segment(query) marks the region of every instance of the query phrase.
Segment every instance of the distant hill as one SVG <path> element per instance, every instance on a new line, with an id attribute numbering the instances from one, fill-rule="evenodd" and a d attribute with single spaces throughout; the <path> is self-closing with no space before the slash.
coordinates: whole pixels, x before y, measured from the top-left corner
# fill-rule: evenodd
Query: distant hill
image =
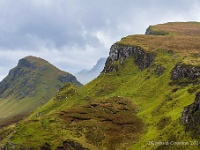
<path id="1" fill-rule="evenodd" d="M 95 66 L 92 66 L 94 67 L 90 70 L 87 70 L 85 69 L 81 71 L 76 74 L 75 75 L 79 81 L 83 84 L 86 84 L 91 81 L 99 75 L 103 69 L 105 65 L 106 59 L 107 58 L 100 58 L 97 62 Z"/>
<path id="2" fill-rule="evenodd" d="M 11 69 L 8 75 L 0 83 L 0 126 L 8 123 L 12 121 L 20 120 L 23 116 L 25 116 L 36 108 L 45 104 L 49 99 L 55 95 L 59 88 L 65 84 L 66 82 L 70 82 L 77 86 L 81 86 L 81 83 L 77 81 L 75 77 L 69 73 L 60 70 L 45 60 L 37 57 L 29 56 L 19 60 L 18 64 L 15 68 Z"/>

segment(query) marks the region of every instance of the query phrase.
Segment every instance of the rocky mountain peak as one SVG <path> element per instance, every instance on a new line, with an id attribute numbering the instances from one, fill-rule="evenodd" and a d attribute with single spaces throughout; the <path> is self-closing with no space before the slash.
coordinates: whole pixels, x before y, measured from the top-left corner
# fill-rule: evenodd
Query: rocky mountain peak
<path id="1" fill-rule="evenodd" d="M 28 56 L 23 58 L 18 61 L 18 65 L 14 68 L 10 70 L 9 75 L 10 76 L 23 76 L 25 74 L 29 73 L 31 71 L 35 70 L 42 71 L 46 70 L 49 65 L 50 68 L 51 64 L 50 64 L 45 60 L 41 58 L 32 56 Z"/>
<path id="2" fill-rule="evenodd" d="M 49 63 L 45 60 L 41 58 L 32 56 L 28 56 L 26 57 L 25 57 L 19 60 L 18 65 L 18 67 L 25 67 L 31 69 L 37 69 L 44 70 Z"/>
<path id="3" fill-rule="evenodd" d="M 26 59 L 20 59 L 18 63 L 18 66 L 23 67 L 31 68 L 35 68 L 36 66 L 34 62 L 31 62 Z"/>

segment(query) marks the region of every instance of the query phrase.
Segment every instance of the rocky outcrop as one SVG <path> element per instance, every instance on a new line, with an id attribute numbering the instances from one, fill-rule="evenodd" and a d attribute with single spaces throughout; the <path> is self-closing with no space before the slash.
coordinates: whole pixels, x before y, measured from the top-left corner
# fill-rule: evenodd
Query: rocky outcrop
<path id="1" fill-rule="evenodd" d="M 171 76 L 171 80 L 176 83 L 182 85 L 186 85 L 190 83 L 196 84 L 200 82 L 198 80 L 200 76 L 200 67 L 198 66 L 187 65 L 179 63 L 172 69 Z"/>
<path id="2" fill-rule="evenodd" d="M 139 70 L 142 70 L 150 66 L 153 62 L 155 58 L 155 53 L 145 52 L 141 47 L 135 46 L 128 46 L 116 44 L 113 44 L 110 50 L 109 57 L 108 57 L 103 71 L 104 73 L 113 72 L 117 72 L 118 70 L 118 65 L 114 63 L 118 61 L 122 66 L 123 64 L 125 59 L 131 56 L 133 56 L 135 65 L 137 65 Z"/>
<path id="3" fill-rule="evenodd" d="M 173 69 L 171 73 L 171 79 L 173 82 L 174 83 L 183 86 L 185 86 L 189 84 L 199 84 L 200 72 L 200 67 L 198 66 L 187 65 L 179 63 L 173 68 Z M 181 118 L 182 123 L 186 126 L 186 131 L 192 131 L 193 135 L 200 135 L 200 125 L 199 127 L 200 121 L 200 92 L 197 92 L 195 99 L 195 101 L 191 104 L 185 107 L 184 107 Z M 198 89 L 192 89 L 190 90 L 188 90 L 188 92 L 193 93 L 192 91 L 196 91 Z"/>
<path id="4" fill-rule="evenodd" d="M 155 65 L 154 67 L 153 74 L 154 74 L 158 77 L 162 75 L 166 69 L 166 68 L 161 65 Z"/>
<path id="5" fill-rule="evenodd" d="M 77 81 L 76 77 L 70 74 L 69 75 L 65 74 L 67 75 L 60 75 L 58 78 L 59 81 L 63 83 L 67 83 L 68 82 L 72 83 L 78 87 L 82 86 L 82 84 L 78 81 Z"/>
<path id="6" fill-rule="evenodd" d="M 20 59 L 18 63 L 18 67 L 26 67 L 32 69 L 36 69 L 37 68 L 35 62 L 31 62 L 28 60 L 24 58 L 22 59 Z"/>
<path id="7" fill-rule="evenodd" d="M 59 76 L 58 80 L 61 82 L 66 83 L 67 82 L 71 82 L 76 80 L 76 77 L 75 76 L 67 75 L 62 75 L 60 76 Z"/>
<path id="8" fill-rule="evenodd" d="M 182 113 L 181 122 L 182 120 L 183 124 L 187 124 L 190 123 L 190 122 L 195 120 L 195 118 L 193 118 L 193 116 L 198 110 L 200 113 L 200 93 L 199 91 L 196 95 L 196 97 L 194 103 L 191 104 L 191 105 L 184 107 L 184 109 Z"/>
<path id="9" fill-rule="evenodd" d="M 186 126 L 186 131 L 192 131 L 192 132 L 194 136 L 197 135 L 199 136 L 200 134 L 200 125 L 199 127 L 200 123 L 200 93 L 199 91 L 196 95 L 196 97 L 194 103 L 192 103 L 192 104 L 185 107 L 184 107 L 181 118 L 182 123 Z"/>
<path id="10" fill-rule="evenodd" d="M 35 69 L 44 70 L 47 68 L 44 66 L 39 66 L 35 63 L 37 62 L 33 62 L 27 59 L 27 58 L 24 58 L 20 59 L 18 63 L 18 67 L 25 67 L 31 69 Z M 43 61 L 45 61 L 44 59 Z"/>
<path id="11" fill-rule="evenodd" d="M 42 58 L 35 58 L 36 60 L 34 61 L 29 60 L 28 57 L 26 57 L 21 59 L 20 59 L 17 66 L 9 71 L 9 72 L 8 76 L 13 77 L 18 77 L 23 76 L 29 73 L 33 70 L 37 70 L 42 71 L 46 70 L 48 68 L 44 65 L 39 65 L 36 63 L 38 59 L 39 60 L 41 61 L 41 60 L 45 62 L 43 63 L 47 63 L 46 61 L 41 59 Z"/>

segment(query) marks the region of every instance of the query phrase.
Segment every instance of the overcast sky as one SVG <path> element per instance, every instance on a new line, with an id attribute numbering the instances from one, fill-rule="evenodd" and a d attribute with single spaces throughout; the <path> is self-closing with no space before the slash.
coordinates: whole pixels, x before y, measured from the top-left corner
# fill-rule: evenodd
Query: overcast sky
<path id="1" fill-rule="evenodd" d="M 110 47 L 114 42 L 118 41 L 123 37 L 132 34 L 143 34 L 148 26 L 151 25 L 175 21 L 200 21 L 200 0 L 0 0 L 0 80 L 4 78 L 8 73 L 10 69 L 17 65 L 18 60 L 26 56 L 31 55 L 41 57 L 45 59 L 59 68 L 74 74 L 82 69 L 90 69 L 96 63 L 99 58 L 108 56 Z"/>

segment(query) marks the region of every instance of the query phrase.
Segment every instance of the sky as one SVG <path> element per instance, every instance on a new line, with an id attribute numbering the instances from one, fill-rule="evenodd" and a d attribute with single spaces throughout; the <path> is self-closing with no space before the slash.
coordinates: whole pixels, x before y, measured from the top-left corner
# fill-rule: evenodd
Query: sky
<path id="1" fill-rule="evenodd" d="M 60 69 L 74 74 L 83 69 L 89 69 L 93 67 L 99 58 L 108 57 L 110 48 L 112 44 L 120 40 L 122 37 L 133 34 L 144 34 L 146 29 L 150 25 L 152 25 L 176 21 L 200 21 L 200 0 L 16 0 L 0 0 L 0 81 L 8 74 L 9 70 L 16 66 L 19 59 L 30 55 L 40 57 L 50 62 Z"/>

